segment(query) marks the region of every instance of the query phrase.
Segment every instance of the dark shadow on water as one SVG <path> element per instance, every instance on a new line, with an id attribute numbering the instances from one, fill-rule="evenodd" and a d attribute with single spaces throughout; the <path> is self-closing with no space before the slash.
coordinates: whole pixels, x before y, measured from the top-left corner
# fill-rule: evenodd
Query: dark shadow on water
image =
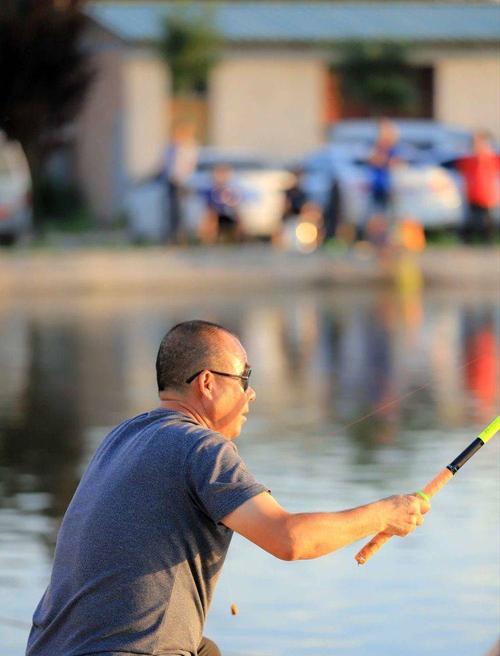
<path id="1" fill-rule="evenodd" d="M 52 518 L 58 519 L 63 515 L 78 483 L 79 477 L 78 465 L 82 454 L 82 438 L 81 421 L 78 410 L 78 381 L 76 373 L 76 355 L 77 345 L 74 332 L 67 327 L 58 325 L 41 326 L 32 322 L 27 332 L 29 355 L 25 384 L 17 401 L 17 407 L 5 416 L 0 417 L 0 460 L 4 473 L 4 504 L 9 504 L 16 495 L 23 492 L 46 493 L 50 501 L 44 512 Z M 55 543 L 55 534 L 44 536 L 51 556 Z"/>

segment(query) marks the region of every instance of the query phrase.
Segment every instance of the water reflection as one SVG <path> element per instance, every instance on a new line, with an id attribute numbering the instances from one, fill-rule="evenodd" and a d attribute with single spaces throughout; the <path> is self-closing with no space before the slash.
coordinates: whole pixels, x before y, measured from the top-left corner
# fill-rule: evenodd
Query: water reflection
<path id="1" fill-rule="evenodd" d="M 375 296 L 324 294 L 260 299 L 251 303 L 220 300 L 197 310 L 199 316 L 222 323 L 241 335 L 252 361 L 258 398 L 254 414 L 259 419 L 279 419 L 282 434 L 324 423 L 346 430 L 368 461 L 377 445 L 394 443 L 402 425 L 413 428 L 432 426 L 450 427 L 485 422 L 493 413 L 499 397 L 497 381 L 499 320 L 493 299 L 477 300 L 465 297 L 449 301 L 443 297 L 428 297 L 419 330 L 412 321 L 409 325 L 399 297 L 382 292 Z M 168 326 L 193 315 L 190 305 L 163 308 L 165 304 L 119 301 L 108 306 L 75 300 L 62 302 L 49 312 L 45 304 L 15 305 L 4 313 L 0 344 L 0 415 L 4 500 L 26 490 L 47 493 L 51 504 L 45 511 L 52 517 L 61 517 L 78 481 L 83 463 L 95 444 L 87 444 L 89 434 L 100 440 L 105 429 L 131 412 L 139 412 L 155 403 L 153 362 L 158 342 Z"/>
<path id="2" fill-rule="evenodd" d="M 465 311 L 462 317 L 463 345 L 464 358 L 466 362 L 464 381 L 474 407 L 474 414 L 480 423 L 488 420 L 494 410 L 497 399 L 498 363 L 498 343 L 493 312 L 492 308 L 484 307 L 472 308 Z"/>
<path id="3" fill-rule="evenodd" d="M 242 450 L 267 472 L 287 500 L 304 499 L 296 487 L 321 500 L 329 492 L 334 471 L 337 495 L 357 481 L 364 499 L 411 478 L 412 457 L 424 447 L 414 436 L 430 429 L 440 436 L 470 427 L 470 435 L 493 415 L 499 402 L 498 375 L 500 319 L 494 296 L 437 294 L 407 299 L 384 291 L 375 294 L 334 291 L 291 295 L 270 295 L 249 299 L 215 296 L 192 303 L 160 298 L 98 299 L 89 298 L 52 300 L 50 305 L 42 299 L 0 305 L 0 436 L 1 497 L 0 577 L 19 594 L 15 609 L 0 609 L 0 615 L 28 621 L 34 602 L 20 571 L 37 572 L 43 584 L 53 550 L 58 523 L 70 499 L 89 456 L 110 426 L 127 416 L 153 406 L 156 398 L 153 364 L 160 339 L 169 326 L 194 316 L 220 322 L 241 335 L 252 362 L 257 399 Z M 282 475 L 268 464 L 277 447 L 286 473 Z M 12 654 L 20 654 L 24 636 L 12 638 Z M 13 565 L 12 554 L 19 548 L 19 558 Z M 35 549 L 43 543 L 45 558 Z M 342 467 L 332 464 L 332 452 Z M 354 505 L 350 495 L 344 505 Z"/>
<path id="4" fill-rule="evenodd" d="M 5 499 L 15 499 L 22 492 L 38 492 L 48 494 L 49 504 L 44 510 L 51 517 L 58 518 L 63 514 L 71 498 L 79 478 L 78 465 L 82 455 L 82 419 L 78 402 L 78 378 L 74 363 L 78 361 L 78 341 L 75 334 L 68 326 L 60 325 L 42 326 L 31 320 L 27 320 L 25 334 L 27 353 L 25 360 L 24 379 L 20 379 L 18 392 L 12 406 L 5 408 L 0 418 L 2 441 L 3 490 Z M 55 535 L 43 535 L 51 552 L 55 543 Z"/>

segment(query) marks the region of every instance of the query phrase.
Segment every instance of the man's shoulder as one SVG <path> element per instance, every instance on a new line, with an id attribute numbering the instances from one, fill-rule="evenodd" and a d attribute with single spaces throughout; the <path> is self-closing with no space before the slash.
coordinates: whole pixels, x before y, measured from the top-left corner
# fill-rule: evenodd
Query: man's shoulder
<path id="1" fill-rule="evenodd" d="M 103 440 L 96 451 L 93 458 L 94 464 L 110 463 L 123 465 L 121 458 L 125 458 L 128 463 L 132 463 L 136 461 L 167 462 L 177 462 L 179 467 L 187 461 L 193 452 L 205 450 L 206 445 L 213 445 L 225 439 L 221 436 L 202 426 L 187 416 L 177 412 L 159 409 L 137 415 L 124 421 L 113 429 Z"/>
<path id="2" fill-rule="evenodd" d="M 178 441 L 184 436 L 190 443 L 210 436 L 220 436 L 209 429 L 202 426 L 188 416 L 176 411 L 157 408 L 150 411 L 139 414 L 123 421 L 114 427 L 107 436 L 107 440 L 123 439 L 127 435 L 131 437 L 140 435 L 144 437 L 148 436 L 152 437 L 156 435 L 161 438 L 171 435 Z"/>

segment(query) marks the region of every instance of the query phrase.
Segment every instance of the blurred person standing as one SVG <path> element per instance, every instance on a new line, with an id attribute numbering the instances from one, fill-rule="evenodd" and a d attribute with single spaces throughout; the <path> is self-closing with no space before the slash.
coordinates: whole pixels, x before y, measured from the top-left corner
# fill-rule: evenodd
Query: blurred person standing
<path id="1" fill-rule="evenodd" d="M 200 239 L 205 243 L 214 243 L 219 240 L 226 241 L 240 241 L 243 236 L 239 209 L 242 199 L 242 192 L 234 181 L 231 166 L 220 164 L 214 167 L 212 175 L 212 186 L 202 192 L 206 207 L 199 231 Z"/>
<path id="2" fill-rule="evenodd" d="M 184 122 L 178 124 L 174 130 L 173 139 L 166 149 L 164 160 L 164 174 L 167 190 L 167 212 L 166 239 L 167 243 L 178 244 L 182 239 L 183 234 L 181 201 L 187 180 L 195 170 L 198 159 L 198 147 L 195 136 L 195 127 L 190 123 Z"/>
<path id="3" fill-rule="evenodd" d="M 383 119 L 379 121 L 377 138 L 368 159 L 370 183 L 367 214 L 363 223 L 358 229 L 358 238 L 363 239 L 369 235 L 371 224 L 376 226 L 376 233 L 380 239 L 380 227 L 383 223 L 387 232 L 394 220 L 393 211 L 393 192 L 391 170 L 393 166 L 400 162 L 399 153 L 399 133 L 394 123 L 388 119 Z"/>
<path id="4" fill-rule="evenodd" d="M 303 221 L 312 223 L 318 229 L 318 235 L 322 233 L 321 226 L 322 218 L 320 208 L 314 203 L 309 200 L 303 186 L 303 170 L 299 168 L 292 170 L 292 179 L 291 183 L 284 191 L 283 207 L 280 224 L 278 230 L 273 236 L 273 245 L 280 247 L 284 247 L 286 240 L 286 228 L 293 220 L 295 223 Z"/>
<path id="5" fill-rule="evenodd" d="M 285 222 L 291 218 L 299 216 L 302 212 L 307 202 L 307 196 L 302 186 L 303 180 L 303 172 L 300 168 L 293 171 L 293 181 L 290 187 L 285 190 L 284 208 L 283 210 L 282 221 Z"/>
<path id="6" fill-rule="evenodd" d="M 464 179 L 467 202 L 468 206 L 462 233 L 463 243 L 471 243 L 476 239 L 486 243 L 491 242 L 494 233 L 493 210 L 498 204 L 500 200 L 499 184 L 500 178 L 500 158 L 492 148 L 490 135 L 485 131 L 478 131 L 473 137 L 473 151 L 471 155 L 462 159 L 458 163 L 458 168 Z"/>
<path id="7" fill-rule="evenodd" d="M 335 174 L 330 183 L 327 199 L 323 211 L 324 237 L 325 243 L 336 238 L 337 236 L 337 228 L 339 227 L 341 216 L 341 200 L 339 180 Z"/>

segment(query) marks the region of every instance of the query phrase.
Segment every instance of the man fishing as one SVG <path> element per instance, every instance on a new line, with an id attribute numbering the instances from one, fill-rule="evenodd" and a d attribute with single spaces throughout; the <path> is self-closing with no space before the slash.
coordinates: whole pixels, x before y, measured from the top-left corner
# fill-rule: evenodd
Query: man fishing
<path id="1" fill-rule="evenodd" d="M 294 514 L 286 511 L 246 468 L 234 444 L 256 395 L 249 383 L 251 370 L 243 347 L 236 335 L 221 326 L 206 321 L 188 321 L 174 326 L 161 341 L 156 363 L 160 406 L 124 422 L 112 430 L 95 452 L 68 508 L 59 531 L 50 583 L 34 614 L 27 650 L 27 656 L 139 655 L 186 656 L 220 656 L 220 650 L 202 634 L 209 606 L 234 530 L 278 558 L 288 560 L 317 558 L 379 531 L 404 537 L 421 524 L 430 504 L 423 498 L 409 494 L 386 498 L 367 505 L 344 511 Z"/>

